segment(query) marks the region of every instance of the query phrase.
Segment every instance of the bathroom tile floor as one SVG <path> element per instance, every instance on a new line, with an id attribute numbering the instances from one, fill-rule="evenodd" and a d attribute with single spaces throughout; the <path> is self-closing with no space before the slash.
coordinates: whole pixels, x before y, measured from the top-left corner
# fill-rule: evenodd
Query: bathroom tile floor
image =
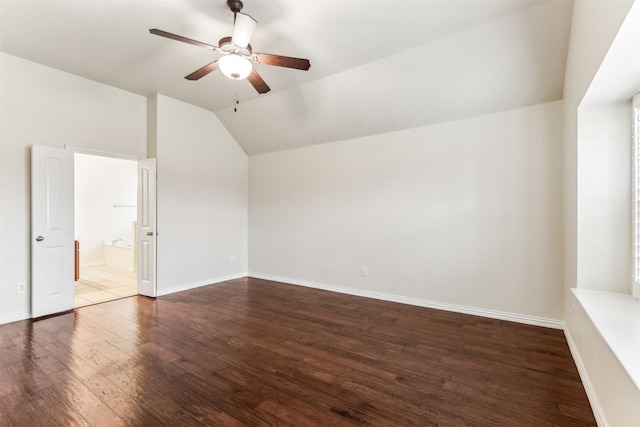
<path id="1" fill-rule="evenodd" d="M 132 296 L 137 294 L 137 284 L 136 273 L 102 265 L 86 267 L 81 268 L 80 274 L 80 278 L 75 284 L 75 308 L 117 299 Z"/>

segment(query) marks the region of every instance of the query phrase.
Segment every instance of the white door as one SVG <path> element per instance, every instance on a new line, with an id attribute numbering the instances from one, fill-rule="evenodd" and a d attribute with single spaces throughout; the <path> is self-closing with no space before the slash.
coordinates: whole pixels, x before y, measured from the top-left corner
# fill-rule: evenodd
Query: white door
<path id="1" fill-rule="evenodd" d="M 139 294 L 151 297 L 156 297 L 156 248 L 157 240 L 156 219 L 156 158 L 150 158 L 138 162 L 138 200 L 137 207 L 138 211 L 137 215 L 138 219 L 137 224 L 137 289 Z"/>
<path id="2" fill-rule="evenodd" d="M 62 149 L 33 145 L 31 164 L 31 218 L 32 222 L 31 231 L 32 276 L 31 281 L 31 309 L 33 318 L 71 310 L 74 305 L 74 161 L 73 152 Z"/>

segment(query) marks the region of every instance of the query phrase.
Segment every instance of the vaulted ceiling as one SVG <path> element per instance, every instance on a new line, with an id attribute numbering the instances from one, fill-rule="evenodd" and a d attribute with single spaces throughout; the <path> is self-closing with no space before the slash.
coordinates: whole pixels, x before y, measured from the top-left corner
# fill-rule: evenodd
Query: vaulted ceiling
<path id="1" fill-rule="evenodd" d="M 255 66 L 272 90 L 259 96 L 247 81 L 238 81 L 239 111 L 233 112 L 236 84 L 217 71 L 194 82 L 183 77 L 217 58 L 217 53 L 150 34 L 149 29 L 156 28 L 215 45 L 221 37 L 232 35 L 233 17 L 224 0 L 0 0 L 0 47 L 1 51 L 144 96 L 160 93 L 214 112 L 248 155 L 354 138 L 443 122 L 561 99 L 571 19 L 572 1 L 555 0 L 244 0 L 244 12 L 260 22 L 250 42 L 256 51 L 311 59 L 311 70 L 301 71 L 259 64 Z"/>

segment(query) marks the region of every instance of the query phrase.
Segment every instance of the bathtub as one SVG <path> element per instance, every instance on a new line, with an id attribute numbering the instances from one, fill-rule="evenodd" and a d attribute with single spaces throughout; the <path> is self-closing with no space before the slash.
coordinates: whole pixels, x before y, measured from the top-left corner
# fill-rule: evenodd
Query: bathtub
<path id="1" fill-rule="evenodd" d="M 134 247 L 131 241 L 120 238 L 114 239 L 104 239 L 104 257 L 105 265 L 116 268 L 128 271 L 135 271 L 135 258 Z"/>

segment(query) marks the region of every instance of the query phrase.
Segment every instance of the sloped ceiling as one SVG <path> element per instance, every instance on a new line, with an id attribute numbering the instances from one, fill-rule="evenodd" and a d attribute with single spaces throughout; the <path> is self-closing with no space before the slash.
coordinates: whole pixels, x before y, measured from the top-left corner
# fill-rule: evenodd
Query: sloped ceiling
<path id="1" fill-rule="evenodd" d="M 231 34 L 233 17 L 224 0 L 28 0 L 0 0 L 0 49 L 4 52 L 145 96 L 160 93 L 213 111 L 249 155 L 376 134 L 452 120 L 561 99 L 573 2 L 561 0 L 430 0 L 244 0 L 244 11 L 260 23 L 251 40 L 254 51 L 309 58 L 312 66 L 307 72 L 257 64 L 257 69 L 273 90 L 259 96 L 245 80 L 236 85 L 240 101 L 237 112 L 233 111 L 236 84 L 217 72 L 194 82 L 183 77 L 215 59 L 216 53 L 149 34 L 148 29 L 157 28 L 212 44 Z"/>

